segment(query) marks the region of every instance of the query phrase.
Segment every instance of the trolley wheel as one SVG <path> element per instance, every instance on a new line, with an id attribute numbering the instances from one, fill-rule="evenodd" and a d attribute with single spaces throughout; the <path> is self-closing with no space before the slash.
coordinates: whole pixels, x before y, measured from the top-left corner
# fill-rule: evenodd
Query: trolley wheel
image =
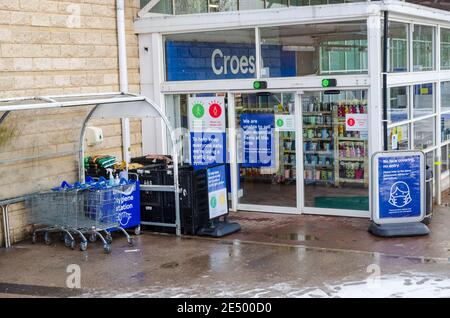
<path id="1" fill-rule="evenodd" d="M 80 245 L 80 250 L 82 251 L 86 251 L 87 249 L 87 245 L 88 245 L 87 241 L 85 242 L 81 242 Z"/>
<path id="2" fill-rule="evenodd" d="M 72 247 L 73 241 L 66 232 L 64 235 L 64 242 L 66 247 Z"/>
<path id="3" fill-rule="evenodd" d="M 135 235 L 139 236 L 141 233 L 141 227 L 139 226 L 135 228 Z"/>
<path id="4" fill-rule="evenodd" d="M 75 250 L 76 246 L 76 244 L 75 240 L 72 240 L 69 247 L 73 250 Z"/>
<path id="5" fill-rule="evenodd" d="M 36 233 L 33 233 L 32 236 L 32 244 L 35 244 L 36 242 L 37 237 Z"/>
<path id="6" fill-rule="evenodd" d="M 128 245 L 131 247 L 135 246 L 134 245 L 134 239 L 131 237 L 129 237 L 127 241 L 128 241 Z"/>
<path id="7" fill-rule="evenodd" d="M 97 239 L 97 235 L 94 233 L 92 233 L 89 238 L 89 241 L 92 243 L 96 242 Z"/>
<path id="8" fill-rule="evenodd" d="M 113 239 L 111 234 L 109 233 L 108 233 L 105 238 L 105 239 L 108 244 L 112 244 Z"/>
<path id="9" fill-rule="evenodd" d="M 44 237 L 44 241 L 46 245 L 50 245 L 52 243 L 49 232 L 45 232 Z"/>
<path id="10" fill-rule="evenodd" d="M 103 246 L 105 254 L 110 254 L 112 250 L 112 248 L 110 244 L 104 244 L 104 246 Z"/>

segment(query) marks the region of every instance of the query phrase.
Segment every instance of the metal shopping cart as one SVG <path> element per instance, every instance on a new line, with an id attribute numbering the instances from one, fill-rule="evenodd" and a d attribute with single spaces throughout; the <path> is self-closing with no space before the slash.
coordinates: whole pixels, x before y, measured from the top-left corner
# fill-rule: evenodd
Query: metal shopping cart
<path id="1" fill-rule="evenodd" d="M 105 253 L 110 253 L 112 241 L 111 230 L 121 230 L 126 236 L 129 244 L 133 246 L 133 239 L 119 224 L 119 207 L 123 196 L 135 191 L 135 185 L 125 182 L 115 186 L 108 186 L 105 181 L 82 184 L 77 183 L 72 186 L 66 182 L 51 191 L 39 193 L 31 196 L 29 200 L 32 223 L 45 226 L 34 231 L 32 236 L 33 242 L 36 242 L 37 234 L 44 233 L 44 240 L 46 244 L 51 244 L 50 233 L 59 233 L 66 246 L 74 249 L 76 244 L 74 236 L 78 235 L 80 239 L 80 249 L 85 252 L 88 242 L 85 236 L 89 236 L 91 242 L 96 241 L 98 237 L 103 243 Z"/>
<path id="2" fill-rule="evenodd" d="M 129 245 L 133 247 L 133 239 L 120 225 L 120 220 L 121 214 L 120 209 L 123 197 L 132 194 L 136 189 L 136 184 L 130 183 L 122 180 L 120 185 L 110 186 L 104 181 L 97 182 L 86 191 L 84 201 L 84 215 L 80 217 L 79 228 L 83 233 L 89 234 L 91 242 L 95 242 L 99 237 L 104 245 L 104 250 L 107 254 L 111 252 L 112 237 L 111 232 L 115 230 L 120 231 L 126 236 Z"/>
<path id="3" fill-rule="evenodd" d="M 76 244 L 74 234 L 80 235 L 81 241 L 80 248 L 84 251 L 87 247 L 87 241 L 83 234 L 77 230 L 76 221 L 76 217 L 83 208 L 83 197 L 81 194 L 84 188 L 80 186 L 72 186 L 64 181 L 60 187 L 52 189 L 52 191 L 43 192 L 31 195 L 28 200 L 31 213 L 31 222 L 36 225 L 43 226 L 33 231 L 32 242 L 35 243 L 37 239 L 37 234 L 44 233 L 44 240 L 47 245 L 51 245 L 51 233 L 60 233 L 61 240 L 64 240 L 66 246 L 74 249 Z"/>

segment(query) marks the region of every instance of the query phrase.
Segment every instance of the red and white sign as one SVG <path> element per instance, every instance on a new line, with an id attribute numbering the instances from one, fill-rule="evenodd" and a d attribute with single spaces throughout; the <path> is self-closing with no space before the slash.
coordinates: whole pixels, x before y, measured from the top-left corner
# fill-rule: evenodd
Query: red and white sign
<path id="1" fill-rule="evenodd" d="M 346 131 L 368 131 L 368 115 L 366 114 L 347 114 L 346 117 Z"/>

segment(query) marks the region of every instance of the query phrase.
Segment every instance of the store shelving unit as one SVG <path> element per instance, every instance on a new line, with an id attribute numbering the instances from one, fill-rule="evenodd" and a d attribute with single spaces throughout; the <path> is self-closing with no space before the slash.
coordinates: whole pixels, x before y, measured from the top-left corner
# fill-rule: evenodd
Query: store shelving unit
<path id="1" fill-rule="evenodd" d="M 345 130 L 346 124 L 346 119 L 344 116 L 351 107 L 358 107 L 358 111 L 360 111 L 360 105 L 367 113 L 367 107 L 366 103 L 361 104 L 359 101 L 348 101 L 334 105 L 333 110 L 334 126 L 333 124 L 334 138 L 334 142 L 335 164 L 334 168 L 335 178 L 335 185 L 339 186 L 343 183 L 349 183 L 362 184 L 368 188 L 369 179 L 368 146 L 368 141 L 361 137 L 361 132 L 348 132 Z M 347 110 L 342 111 L 342 107 Z"/>
<path id="2" fill-rule="evenodd" d="M 333 139 L 333 132 L 332 109 L 331 104 L 325 104 L 316 100 L 305 100 L 303 106 L 303 149 L 304 171 L 304 176 L 306 184 L 334 184 L 334 162 Z"/>

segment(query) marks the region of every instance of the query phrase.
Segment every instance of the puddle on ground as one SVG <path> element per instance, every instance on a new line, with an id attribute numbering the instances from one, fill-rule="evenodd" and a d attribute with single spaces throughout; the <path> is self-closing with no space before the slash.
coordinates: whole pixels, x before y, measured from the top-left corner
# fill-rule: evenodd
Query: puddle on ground
<path id="1" fill-rule="evenodd" d="M 313 235 L 308 235 L 296 233 L 278 233 L 280 234 L 268 235 L 270 236 L 278 239 L 296 241 L 318 241 L 321 240 L 317 237 Z"/>

